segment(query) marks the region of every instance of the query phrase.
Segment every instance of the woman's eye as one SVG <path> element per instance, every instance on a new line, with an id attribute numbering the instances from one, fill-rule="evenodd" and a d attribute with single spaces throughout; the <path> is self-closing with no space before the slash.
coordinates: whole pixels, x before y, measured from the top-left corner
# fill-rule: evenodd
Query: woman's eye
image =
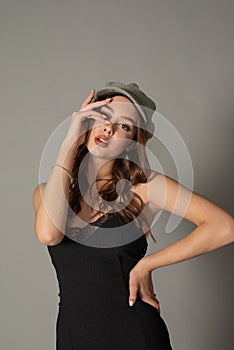
<path id="1" fill-rule="evenodd" d="M 121 124 L 123 129 L 127 131 L 130 131 L 130 127 L 126 124 L 120 123 Z"/>

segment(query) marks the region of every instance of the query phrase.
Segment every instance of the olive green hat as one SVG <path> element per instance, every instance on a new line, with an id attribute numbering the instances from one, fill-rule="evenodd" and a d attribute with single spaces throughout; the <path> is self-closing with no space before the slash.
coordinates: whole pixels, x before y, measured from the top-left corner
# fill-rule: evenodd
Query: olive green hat
<path id="1" fill-rule="evenodd" d="M 132 82 L 128 84 L 116 81 L 112 81 L 106 83 L 102 89 L 96 90 L 92 101 L 100 100 L 105 97 L 119 94 L 125 96 L 131 100 L 137 109 L 139 111 L 144 123 L 143 124 L 144 129 L 148 131 L 148 138 L 152 137 L 154 133 L 155 127 L 154 123 L 152 121 L 152 116 L 156 109 L 156 105 L 154 101 L 150 98 L 142 91 L 141 91 L 139 87 L 136 83 Z"/>

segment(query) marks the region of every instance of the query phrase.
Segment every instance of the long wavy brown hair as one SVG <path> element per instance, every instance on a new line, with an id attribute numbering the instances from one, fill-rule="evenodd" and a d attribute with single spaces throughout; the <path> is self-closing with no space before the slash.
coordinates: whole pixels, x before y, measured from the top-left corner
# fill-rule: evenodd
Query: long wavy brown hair
<path id="1" fill-rule="evenodd" d="M 150 175 L 150 166 L 145 151 L 145 145 L 150 136 L 145 128 L 140 128 L 143 124 L 143 120 L 138 111 L 139 119 L 139 126 L 135 126 L 135 133 L 133 137 L 134 142 L 134 146 L 128 153 L 124 150 L 114 162 L 111 172 L 111 179 L 96 179 L 90 186 L 94 186 L 96 181 L 100 181 L 104 182 L 97 194 L 98 198 L 102 198 L 99 207 L 103 215 L 101 217 L 103 223 L 107 218 L 109 214 L 104 212 L 108 206 L 105 202 L 112 202 L 111 205 L 125 223 L 136 220 L 138 225 L 142 228 L 142 221 L 146 224 L 147 229 L 146 236 L 151 235 L 152 239 L 156 242 L 148 223 L 142 211 L 145 205 L 140 196 L 134 192 L 130 190 L 132 184 L 134 186 L 140 183 L 146 183 Z M 70 213 L 77 215 L 81 209 L 82 203 L 82 193 L 86 193 L 89 188 L 86 172 L 88 156 L 89 151 L 86 146 L 92 129 L 91 126 L 86 133 L 84 143 L 78 146 L 77 148 L 72 171 L 72 176 L 75 182 L 70 186 L 69 199 Z M 101 99 L 121 94 L 119 93 L 110 93 Z M 115 201 L 121 197 L 121 202 Z M 139 214 L 143 220 L 138 220 Z M 123 179 L 128 181 L 118 182 Z M 129 203 L 125 207 L 123 203 Z M 126 159 L 127 154 L 129 159 Z M 97 215 L 94 212 L 93 216 Z"/>

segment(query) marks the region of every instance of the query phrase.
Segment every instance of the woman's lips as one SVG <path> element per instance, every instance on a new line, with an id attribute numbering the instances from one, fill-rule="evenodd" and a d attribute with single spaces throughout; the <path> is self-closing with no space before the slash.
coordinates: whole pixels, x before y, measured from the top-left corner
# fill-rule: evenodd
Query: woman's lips
<path id="1" fill-rule="evenodd" d="M 100 137 L 95 137 L 95 143 L 100 146 L 103 147 L 108 147 L 108 141 L 104 142 L 106 141 Z"/>

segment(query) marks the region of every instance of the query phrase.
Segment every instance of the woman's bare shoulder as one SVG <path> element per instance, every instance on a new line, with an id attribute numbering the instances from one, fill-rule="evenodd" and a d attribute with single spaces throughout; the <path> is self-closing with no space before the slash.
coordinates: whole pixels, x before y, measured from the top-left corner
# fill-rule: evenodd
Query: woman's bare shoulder
<path id="1" fill-rule="evenodd" d="M 152 181 L 151 180 L 156 178 L 157 177 L 161 176 L 165 176 L 165 175 L 161 173 L 151 169 L 150 172 L 149 179 L 148 177 L 148 182 Z"/>
<path id="2" fill-rule="evenodd" d="M 150 185 L 157 177 L 164 176 L 164 175 L 154 170 L 150 170 L 150 173 L 148 177 L 148 181 L 144 183 L 139 183 L 135 186 L 133 186 L 133 191 L 140 196 L 145 204 L 149 204 L 149 191 L 151 186 Z"/>

